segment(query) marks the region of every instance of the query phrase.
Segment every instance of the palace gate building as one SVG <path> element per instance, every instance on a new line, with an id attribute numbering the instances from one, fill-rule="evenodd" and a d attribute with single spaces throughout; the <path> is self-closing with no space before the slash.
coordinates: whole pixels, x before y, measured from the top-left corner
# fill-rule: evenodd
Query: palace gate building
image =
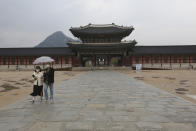
<path id="1" fill-rule="evenodd" d="M 131 64 L 130 58 L 131 52 L 136 43 L 136 41 L 123 41 L 121 40 L 127 36 L 129 36 L 134 29 L 133 27 L 128 27 L 118 26 L 113 24 L 109 25 L 95 25 L 89 24 L 89 25 L 82 27 L 75 28 L 71 28 L 70 30 L 74 36 L 79 38 L 82 42 L 80 42 L 68 43 L 69 46 L 76 55 L 73 57 L 73 61 L 72 61 L 74 66 L 92 66 L 90 65 L 97 66 L 130 66 Z"/>
<path id="2" fill-rule="evenodd" d="M 188 45 L 154 46 L 137 46 L 137 42 L 134 40 L 127 41 L 123 41 L 123 39 L 131 34 L 134 29 L 132 26 L 127 27 L 123 26 L 118 26 L 113 23 L 111 24 L 97 25 L 93 24 L 89 24 L 85 26 L 75 27 L 71 27 L 70 30 L 73 35 L 81 40 L 80 42 L 69 42 L 67 47 L 57 47 L 23 48 L 0 48 L 0 69 L 15 69 L 19 67 L 25 69 L 29 69 L 33 68 L 33 62 L 37 57 L 44 56 L 48 56 L 52 57 L 55 61 L 53 66 L 56 68 L 75 67 L 133 67 L 137 64 L 141 64 L 147 68 L 163 68 L 167 69 L 178 68 L 185 68 L 196 67 L 196 45 Z"/>

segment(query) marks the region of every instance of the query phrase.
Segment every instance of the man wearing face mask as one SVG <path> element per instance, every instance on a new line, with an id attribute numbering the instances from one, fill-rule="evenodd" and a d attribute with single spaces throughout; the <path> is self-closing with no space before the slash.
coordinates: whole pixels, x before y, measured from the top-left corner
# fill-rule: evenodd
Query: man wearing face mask
<path id="1" fill-rule="evenodd" d="M 54 89 L 54 85 L 53 87 L 54 83 L 54 70 L 49 63 L 46 67 L 46 69 L 44 73 L 44 85 L 45 83 L 44 91 L 46 102 L 47 104 L 48 100 L 48 90 L 47 92 L 48 88 L 49 86 L 50 92 L 50 102 L 53 103 L 54 103 L 53 95 Z"/>
<path id="2" fill-rule="evenodd" d="M 34 71 L 32 76 L 34 81 L 33 91 L 34 92 L 29 95 L 32 95 L 33 98 L 32 103 L 36 102 L 35 101 L 36 96 L 40 96 L 42 98 L 40 98 L 42 102 L 43 90 L 43 72 L 42 74 L 40 66 L 36 66 L 35 71 Z"/>

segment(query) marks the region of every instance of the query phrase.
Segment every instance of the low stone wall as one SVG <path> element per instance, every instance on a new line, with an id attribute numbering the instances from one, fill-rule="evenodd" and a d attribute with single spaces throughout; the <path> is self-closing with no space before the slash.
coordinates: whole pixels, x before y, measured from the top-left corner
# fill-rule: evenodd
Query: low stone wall
<path id="1" fill-rule="evenodd" d="M 145 68 L 162 69 L 196 69 L 196 63 L 180 63 L 182 64 L 177 63 L 174 63 L 170 64 L 143 64 L 142 67 Z M 34 70 L 34 65 L 17 65 L 19 66 L 15 65 L 0 65 L 0 71 L 7 70 L 13 71 L 20 70 L 18 71 L 23 70 Z M 107 67 L 73 67 L 72 70 L 114 70 L 133 69 L 129 66 L 127 67 L 123 66 L 121 67 L 116 67 L 111 66 Z M 70 67 L 73 65 L 70 64 L 54 64 L 53 67 L 54 69 L 58 69 Z M 45 67 L 45 65 L 40 65 L 43 70 Z M 135 64 L 133 64 L 132 67 L 135 67 Z"/>
<path id="2" fill-rule="evenodd" d="M 145 68 L 152 68 L 157 69 L 155 68 L 160 69 L 196 69 L 196 63 L 189 63 L 191 64 L 187 63 L 180 63 L 182 64 L 178 63 L 164 64 L 166 63 L 162 64 L 142 64 L 142 67 Z M 137 64 L 133 64 L 133 67 L 137 66 L 135 65 Z"/>
<path id="3" fill-rule="evenodd" d="M 22 70 L 20 71 L 25 70 L 34 70 L 34 67 L 36 66 L 32 65 L 17 65 L 19 66 L 15 65 L 0 65 L 0 70 L 2 71 L 7 70 L 14 71 L 18 70 L 18 71 Z M 55 69 L 64 68 L 71 67 L 71 64 L 61 64 L 63 65 L 59 64 L 54 64 L 53 67 Z M 40 65 L 41 68 L 44 69 L 46 65 Z"/>
<path id="4" fill-rule="evenodd" d="M 133 69 L 129 66 L 130 67 L 122 67 L 124 66 L 120 67 L 114 67 L 111 66 L 107 67 L 72 67 L 72 70 L 75 71 L 82 71 L 95 70 L 130 70 Z"/>

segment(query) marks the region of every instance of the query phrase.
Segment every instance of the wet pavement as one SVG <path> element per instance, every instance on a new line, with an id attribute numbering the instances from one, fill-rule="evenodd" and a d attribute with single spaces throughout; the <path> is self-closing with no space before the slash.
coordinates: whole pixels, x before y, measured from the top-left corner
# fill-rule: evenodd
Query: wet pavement
<path id="1" fill-rule="evenodd" d="M 27 99 L 18 102 L 1 109 L 0 110 L 0 130 L 5 131 L 27 131 L 25 130 L 34 131 L 108 131 L 196 131 L 196 105 L 183 99 L 165 92 L 159 89 L 115 71 L 91 71 L 77 76 L 72 79 L 63 82 L 62 84 L 55 87 L 55 103 L 53 104 L 37 101 L 33 104 Z"/>

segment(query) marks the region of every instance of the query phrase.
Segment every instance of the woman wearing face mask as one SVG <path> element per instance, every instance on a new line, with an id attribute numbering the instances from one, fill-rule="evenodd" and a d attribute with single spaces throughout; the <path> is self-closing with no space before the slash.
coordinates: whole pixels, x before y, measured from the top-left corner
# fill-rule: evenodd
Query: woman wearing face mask
<path id="1" fill-rule="evenodd" d="M 40 96 L 40 100 L 42 101 L 43 91 L 43 72 L 42 74 L 40 66 L 36 66 L 35 71 L 34 71 L 32 76 L 34 81 L 33 90 L 33 92 L 29 95 L 32 95 L 33 99 L 32 98 L 32 103 L 36 102 L 35 101 L 36 96 L 40 95 L 38 96 Z"/>

